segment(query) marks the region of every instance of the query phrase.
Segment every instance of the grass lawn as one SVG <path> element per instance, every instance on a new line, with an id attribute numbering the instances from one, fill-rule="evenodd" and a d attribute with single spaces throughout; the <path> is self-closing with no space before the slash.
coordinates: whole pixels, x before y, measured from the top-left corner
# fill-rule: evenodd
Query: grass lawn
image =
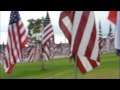
<path id="1" fill-rule="evenodd" d="M 67 59 L 69 58 L 63 58 L 61 59 L 56 59 L 46 62 L 45 63 L 45 69 L 43 72 L 41 69 L 41 64 L 39 62 L 29 63 L 24 63 L 16 64 L 13 69 L 12 73 L 9 75 L 5 73 L 4 72 L 1 66 L 0 67 L 0 78 L 3 79 L 74 79 L 75 66 L 74 61 L 71 62 Z M 107 54 L 108 53 L 104 54 L 101 54 L 101 65 L 88 73 L 84 75 L 83 76 L 79 70 L 77 70 L 77 78 L 80 79 L 118 79 L 119 77 L 119 58 L 114 54 L 116 53 L 111 53 Z"/>

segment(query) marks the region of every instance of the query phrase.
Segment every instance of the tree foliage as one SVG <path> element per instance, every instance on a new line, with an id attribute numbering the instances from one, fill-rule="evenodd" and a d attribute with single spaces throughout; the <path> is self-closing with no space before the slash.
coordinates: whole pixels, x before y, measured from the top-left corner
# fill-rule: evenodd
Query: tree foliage
<path id="1" fill-rule="evenodd" d="M 32 34 L 40 33 L 42 31 L 40 29 L 42 24 L 44 23 L 44 18 L 40 18 L 42 19 L 35 19 L 37 20 L 33 19 L 29 19 L 28 22 L 29 23 L 28 28 L 30 34 L 31 31 L 31 35 Z"/>
<path id="2" fill-rule="evenodd" d="M 28 34 L 33 38 L 35 38 L 36 35 L 41 33 L 42 29 L 41 31 L 42 27 L 42 26 L 44 22 L 44 18 L 43 17 L 40 19 L 35 19 L 37 20 L 33 19 L 29 19 L 28 22 L 29 23 L 28 26 Z M 39 41 L 37 42 L 41 43 L 41 40 L 39 36 Z"/>

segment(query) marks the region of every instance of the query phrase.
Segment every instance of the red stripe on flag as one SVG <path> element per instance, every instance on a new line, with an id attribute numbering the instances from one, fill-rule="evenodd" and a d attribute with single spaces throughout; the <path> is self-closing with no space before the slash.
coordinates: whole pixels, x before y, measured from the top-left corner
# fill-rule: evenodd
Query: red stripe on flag
<path id="1" fill-rule="evenodd" d="M 8 30 L 8 37 L 7 44 L 5 49 L 4 68 L 6 72 L 10 74 L 10 72 L 11 72 L 14 65 L 19 62 L 22 61 L 22 56 L 23 58 L 22 51 L 22 50 L 28 40 L 25 32 L 26 32 L 24 28 L 22 21 L 21 23 L 21 18 L 18 11 L 12 11 L 11 13 L 9 25 Z M 24 34 L 23 32 L 21 35 L 20 31 L 22 27 L 23 29 Z M 24 39 L 21 43 L 21 38 L 25 38 Z M 20 24 L 22 25 L 19 25 Z"/>
<path id="2" fill-rule="evenodd" d="M 79 23 L 78 31 L 77 31 L 74 43 L 73 50 L 73 54 L 74 54 L 79 51 L 78 50 L 78 49 L 83 35 L 84 31 L 85 28 L 88 20 L 89 14 L 91 12 L 86 12 L 88 11 L 84 12 L 83 13 L 83 14 L 81 18 L 80 25 Z"/>
<path id="3" fill-rule="evenodd" d="M 109 14 L 108 19 L 113 23 L 116 25 L 116 24 L 117 20 L 116 22 L 117 18 L 117 11 L 110 11 Z"/>
<path id="4" fill-rule="evenodd" d="M 51 24 L 49 27 L 44 30 L 44 34 L 45 33 L 48 31 L 49 31 L 50 28 L 52 28 Z"/>
<path id="5" fill-rule="evenodd" d="M 77 57 L 77 66 L 82 73 L 85 74 L 87 72 L 80 60 L 78 56 Z M 74 60 L 75 62 L 75 57 Z"/>
<path id="6" fill-rule="evenodd" d="M 77 65 L 81 72 L 84 74 L 90 71 L 96 67 L 100 65 L 99 52 L 99 48 L 98 48 L 99 46 L 97 40 L 97 36 L 95 22 L 94 12 L 93 11 L 89 12 L 91 11 L 74 11 L 74 14 L 73 11 L 72 11 L 67 14 L 66 13 L 66 12 L 63 11 L 60 16 L 60 20 L 59 22 L 61 23 L 58 23 L 63 25 L 60 25 L 61 28 L 63 32 L 69 41 L 70 42 L 71 42 L 70 45 L 72 45 L 71 49 L 74 54 L 74 59 L 78 60 L 77 61 Z M 71 31 L 70 35 L 67 33 L 64 32 L 69 32 L 68 28 L 70 27 L 68 26 L 65 30 L 64 26 L 68 24 L 69 20 L 71 20 L 71 19 L 70 17 L 68 21 L 68 17 L 66 20 L 66 17 L 70 15 L 67 15 L 72 13 L 73 15 L 70 16 L 74 16 L 74 20 L 72 20 L 72 26 L 69 26 L 74 28 L 71 29 Z M 85 36 L 82 35 L 88 35 L 87 38 L 88 39 L 90 40 L 85 40 Z M 67 16 L 64 16 L 63 17 L 63 13 L 65 13 L 66 15 Z M 62 20 L 64 19 L 64 24 Z M 77 59 L 75 58 L 76 56 L 77 54 Z M 83 44 L 84 42 L 85 46 Z M 83 50 L 83 51 L 80 50 L 84 49 Z M 96 60 L 91 60 L 94 59 Z M 80 18 L 80 22 L 79 20 Z M 72 40 L 72 42 L 70 41 Z M 95 53 L 95 57 L 94 55 Z M 77 15 L 74 15 L 75 14 Z M 80 16 L 82 17 L 79 17 Z M 75 30 L 77 31 L 74 31 Z"/>
<path id="7" fill-rule="evenodd" d="M 45 35 L 43 39 L 45 39 L 54 31 L 51 30 L 50 32 Z M 49 41 L 50 38 L 52 37 L 48 38 Z M 53 36 L 53 35 L 52 34 L 52 36 Z"/>
<path id="8" fill-rule="evenodd" d="M 13 68 L 15 64 L 12 65 L 12 63 L 7 72 L 7 74 L 11 74 Z"/>
<path id="9" fill-rule="evenodd" d="M 74 12 L 69 11 L 65 11 L 61 13 L 59 21 L 59 25 L 65 35 L 71 45 L 71 34 L 67 28 L 64 24 L 62 20 L 64 18 L 65 18 L 67 15 L 72 23 L 73 23 L 74 16 Z"/>

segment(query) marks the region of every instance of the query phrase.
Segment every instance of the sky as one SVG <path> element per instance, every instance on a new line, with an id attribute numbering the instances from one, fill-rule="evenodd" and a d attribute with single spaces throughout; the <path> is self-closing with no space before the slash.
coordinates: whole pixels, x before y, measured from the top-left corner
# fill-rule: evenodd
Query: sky
<path id="1" fill-rule="evenodd" d="M 59 27 L 59 20 L 60 12 L 62 11 L 48 11 L 50 16 L 51 22 L 52 23 L 55 36 L 55 43 L 57 43 L 58 44 L 62 42 L 63 43 L 68 42 L 64 35 Z M 7 34 L 9 19 L 10 15 L 10 11 L 0 11 L 0 43 L 1 45 L 4 41 L 5 45 L 7 41 Z M 102 32 L 105 38 L 106 36 L 107 35 L 109 31 L 109 27 L 110 23 L 107 19 L 109 11 L 95 11 L 95 17 L 97 29 L 98 31 L 99 21 L 100 19 L 102 27 Z M 26 29 L 27 29 L 28 24 L 27 20 L 32 18 L 34 19 L 43 18 L 41 17 L 46 17 L 46 11 L 20 11 L 20 15 Z M 115 28 L 113 24 L 112 27 L 114 33 Z"/>

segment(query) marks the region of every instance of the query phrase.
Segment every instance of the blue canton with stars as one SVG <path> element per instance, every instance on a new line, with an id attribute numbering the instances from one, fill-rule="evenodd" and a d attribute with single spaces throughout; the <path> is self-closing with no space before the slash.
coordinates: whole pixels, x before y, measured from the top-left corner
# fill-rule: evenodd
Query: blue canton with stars
<path id="1" fill-rule="evenodd" d="M 20 19 L 20 15 L 18 11 L 11 11 L 10 20 L 9 24 L 18 23 L 21 18 Z"/>
<path id="2" fill-rule="evenodd" d="M 50 18 L 48 13 L 47 11 L 47 15 L 44 23 L 44 27 L 46 27 L 50 22 L 51 24 Z"/>

